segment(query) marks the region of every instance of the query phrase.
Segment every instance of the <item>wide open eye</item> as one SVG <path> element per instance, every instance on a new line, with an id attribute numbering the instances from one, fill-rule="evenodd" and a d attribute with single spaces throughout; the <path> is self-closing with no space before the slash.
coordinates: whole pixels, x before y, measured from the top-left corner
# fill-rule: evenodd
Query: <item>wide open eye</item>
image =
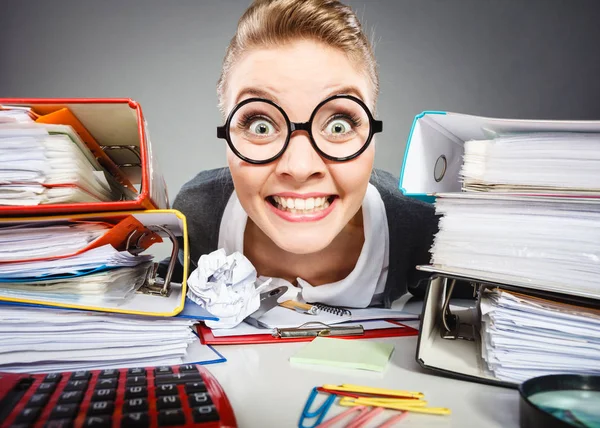
<path id="1" fill-rule="evenodd" d="M 251 121 L 248 126 L 249 131 L 256 135 L 263 136 L 267 136 L 272 134 L 276 132 L 275 128 L 269 120 L 263 119 L 258 119 Z"/>
<path id="2" fill-rule="evenodd" d="M 325 128 L 324 132 L 328 134 L 335 135 L 342 135 L 347 133 L 352 130 L 352 125 L 349 121 L 344 119 L 339 118 L 333 120 L 329 122 Z"/>
<path id="3" fill-rule="evenodd" d="M 321 133 L 327 140 L 334 141 L 343 141 L 353 137 L 356 135 L 356 128 L 360 126 L 360 119 L 355 118 L 347 114 L 342 114 L 338 113 L 328 119 L 322 128 Z"/>

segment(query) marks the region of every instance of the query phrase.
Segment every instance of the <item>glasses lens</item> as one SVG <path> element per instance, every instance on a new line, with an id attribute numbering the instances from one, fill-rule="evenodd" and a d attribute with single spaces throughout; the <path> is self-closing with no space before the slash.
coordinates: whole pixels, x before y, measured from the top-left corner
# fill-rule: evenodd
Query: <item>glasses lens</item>
<path id="1" fill-rule="evenodd" d="M 332 157 L 341 158 L 353 155 L 360 151 L 368 139 L 370 132 L 370 124 L 369 117 L 366 110 L 357 102 L 346 98 L 339 98 L 330 101 L 321 106 L 314 116 L 312 127 L 312 134 L 316 144 L 324 153 Z"/>
<path id="2" fill-rule="evenodd" d="M 259 101 L 252 101 L 239 108 L 231 119 L 229 129 L 231 142 L 239 153 L 245 157 L 257 161 L 261 161 L 269 159 L 278 154 L 283 147 L 288 133 L 288 129 L 286 121 L 282 113 L 275 107 L 265 102 Z"/>

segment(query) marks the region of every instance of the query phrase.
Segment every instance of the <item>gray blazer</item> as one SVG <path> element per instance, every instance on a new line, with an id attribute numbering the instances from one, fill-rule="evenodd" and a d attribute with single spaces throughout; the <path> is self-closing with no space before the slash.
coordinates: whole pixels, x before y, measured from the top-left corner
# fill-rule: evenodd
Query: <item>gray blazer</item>
<path id="1" fill-rule="evenodd" d="M 421 280 L 427 278 L 428 274 L 416 270 L 415 265 L 428 264 L 430 260 L 429 250 L 438 226 L 438 219 L 431 204 L 403 196 L 397 187 L 398 180 L 385 171 L 373 170 L 370 181 L 378 190 L 383 200 L 387 215 L 389 231 L 389 269 L 383 297 L 383 306 L 389 308 L 393 301 L 410 291 L 413 295 L 423 296 L 426 286 Z M 191 269 L 195 268 L 200 256 L 217 250 L 220 223 L 227 203 L 234 189 L 233 181 L 228 168 L 221 168 L 201 172 L 182 187 L 173 204 L 173 208 L 179 210 L 186 216 L 189 238 Z M 181 280 L 182 270 L 180 265 L 173 280 Z"/>

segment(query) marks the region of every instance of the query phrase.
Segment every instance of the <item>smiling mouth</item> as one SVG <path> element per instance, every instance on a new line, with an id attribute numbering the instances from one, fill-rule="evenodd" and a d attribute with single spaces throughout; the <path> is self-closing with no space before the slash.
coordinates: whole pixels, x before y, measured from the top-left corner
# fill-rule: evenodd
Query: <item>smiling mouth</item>
<path id="1" fill-rule="evenodd" d="M 301 198 L 287 198 L 279 196 L 270 196 L 266 198 L 269 203 L 279 210 L 295 214 L 308 214 L 315 213 L 326 210 L 338 196 L 334 195 L 331 195 L 327 197 L 312 197 L 303 199 Z"/>

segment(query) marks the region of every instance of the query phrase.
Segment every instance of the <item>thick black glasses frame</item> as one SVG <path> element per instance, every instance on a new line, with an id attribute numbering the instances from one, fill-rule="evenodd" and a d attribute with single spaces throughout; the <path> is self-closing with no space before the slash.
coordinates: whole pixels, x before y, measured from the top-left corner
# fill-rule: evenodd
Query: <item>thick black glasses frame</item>
<path id="1" fill-rule="evenodd" d="M 253 164 L 265 164 L 273 162 L 281 156 L 287 148 L 293 132 L 300 131 L 306 131 L 309 137 L 312 146 L 319 155 L 326 159 L 333 161 L 342 162 L 351 160 L 357 157 L 367 149 L 371 141 L 374 134 L 382 131 L 383 126 L 382 121 L 375 120 L 366 104 L 358 98 L 351 95 L 339 94 L 330 97 L 319 103 L 313 111 L 308 122 L 291 122 L 283 109 L 273 101 L 261 98 L 250 98 L 242 101 L 232 110 L 227 119 L 225 125 L 217 127 L 217 138 L 226 140 L 230 148 L 238 157 L 246 162 Z M 337 157 L 331 156 L 325 153 L 318 147 L 312 134 L 312 122 L 318 111 L 323 105 L 335 99 L 349 99 L 359 104 L 365 111 L 369 120 L 369 134 L 367 139 L 361 148 L 354 154 L 344 157 Z M 281 113 L 285 120 L 288 130 L 288 134 L 285 142 L 280 152 L 268 159 L 259 161 L 248 158 L 239 152 L 234 145 L 230 137 L 230 128 L 233 117 L 240 108 L 249 103 L 258 101 L 263 102 L 275 107 Z"/>

